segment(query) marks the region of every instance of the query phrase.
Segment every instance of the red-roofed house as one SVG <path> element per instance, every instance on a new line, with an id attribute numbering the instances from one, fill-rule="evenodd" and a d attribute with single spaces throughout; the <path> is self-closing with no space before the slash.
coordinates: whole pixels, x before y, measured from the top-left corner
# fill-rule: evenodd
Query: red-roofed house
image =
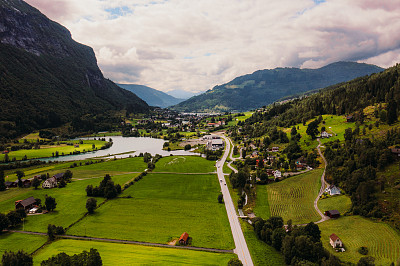
<path id="1" fill-rule="evenodd" d="M 184 232 L 179 239 L 179 243 L 185 245 L 186 245 L 188 240 L 189 236 L 187 232 Z"/>
<path id="2" fill-rule="evenodd" d="M 330 243 L 333 248 L 342 248 L 343 246 L 343 244 L 339 237 L 335 234 L 334 233 L 330 235 Z"/>

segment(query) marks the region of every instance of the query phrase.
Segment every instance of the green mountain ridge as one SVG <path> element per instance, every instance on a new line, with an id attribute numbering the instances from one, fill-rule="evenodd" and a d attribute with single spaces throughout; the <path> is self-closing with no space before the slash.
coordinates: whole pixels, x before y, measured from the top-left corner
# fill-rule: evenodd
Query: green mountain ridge
<path id="1" fill-rule="evenodd" d="M 119 86 L 135 94 L 146 102 L 148 105 L 153 106 L 162 107 L 160 108 L 165 108 L 169 106 L 175 105 L 185 100 L 183 99 L 176 98 L 168 94 L 163 92 L 143 85 L 131 84 L 116 84 Z"/>
<path id="2" fill-rule="evenodd" d="M 14 137 L 24 133 L 43 128 L 56 127 L 69 122 L 75 118 L 87 115 L 93 116 L 107 112 L 115 112 L 126 109 L 132 112 L 148 112 L 149 108 L 145 102 L 132 93 L 122 89 L 111 81 L 105 78 L 98 67 L 96 58 L 92 48 L 78 43 L 73 40 L 69 31 L 59 24 L 50 20 L 36 9 L 22 1 L 16 0 L 0 0 L 0 125 L 0 134 L 4 137 Z"/>
<path id="3" fill-rule="evenodd" d="M 198 96 L 193 97 L 177 105 L 171 108 L 178 111 L 215 111 L 219 112 L 234 111 L 245 111 L 261 107 L 272 103 L 284 97 L 326 87 L 335 84 L 351 80 L 355 78 L 383 71 L 384 69 L 377 66 L 360 63 L 350 62 L 336 62 L 318 69 L 278 68 L 273 69 L 259 70 L 251 74 L 238 77 L 231 81 L 225 84 L 216 86 L 212 89 Z"/>

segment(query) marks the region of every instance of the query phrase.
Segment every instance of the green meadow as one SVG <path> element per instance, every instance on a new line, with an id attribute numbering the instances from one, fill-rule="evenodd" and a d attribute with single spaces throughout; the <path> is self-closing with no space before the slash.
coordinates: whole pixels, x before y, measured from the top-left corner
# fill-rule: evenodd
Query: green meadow
<path id="1" fill-rule="evenodd" d="M 333 196 L 328 198 L 320 199 L 318 202 L 318 207 L 321 211 L 322 212 L 329 210 L 337 210 L 342 214 L 343 214 L 348 211 L 350 211 L 352 205 L 350 197 L 349 197 L 345 195 L 336 195 L 338 196 Z"/>
<path id="2" fill-rule="evenodd" d="M 98 250 L 102 258 L 103 265 L 226 265 L 230 259 L 236 257 L 236 254 L 222 253 L 217 253 L 189 250 L 155 247 L 114 243 L 91 241 L 84 241 L 63 239 L 55 242 L 41 250 L 34 257 L 34 265 L 40 265 L 41 261 L 45 260 L 59 253 L 64 252 L 69 255 L 80 253 L 84 250 L 89 251 L 92 247 Z"/>
<path id="3" fill-rule="evenodd" d="M 291 177 L 279 182 L 257 187 L 257 197 L 256 206 L 254 210 L 256 215 L 265 219 L 271 216 L 281 216 L 285 222 L 291 219 L 294 224 L 300 224 L 318 221 L 320 217 L 314 208 L 313 203 L 318 194 L 321 184 L 320 180 L 323 170 L 324 169 L 318 169 L 302 174 Z M 269 204 L 269 213 L 267 208 Z"/>
<path id="4" fill-rule="evenodd" d="M 10 160 L 16 157 L 16 160 L 22 160 L 25 156 L 29 159 L 44 158 L 54 156 L 58 151 L 60 156 L 63 154 L 68 155 L 76 151 L 82 152 L 86 152 L 99 149 L 106 143 L 104 141 L 94 140 L 84 140 L 84 144 L 80 144 L 78 148 L 71 145 L 66 145 L 64 142 L 59 145 L 49 146 L 43 146 L 39 149 L 22 150 L 14 151 L 10 151 L 8 155 Z M 0 161 L 4 160 L 4 154 L 0 154 Z M 79 143 L 79 141 L 72 141 L 75 143 Z M 93 143 L 96 146 L 93 150 Z"/>
<path id="5" fill-rule="evenodd" d="M 324 247 L 329 251 L 342 260 L 348 262 L 357 263 L 360 258 L 364 256 L 356 251 L 362 246 L 368 247 L 368 256 L 374 256 L 376 265 L 389 265 L 393 262 L 396 266 L 400 261 L 400 238 L 399 233 L 386 224 L 381 222 L 374 222 L 368 219 L 358 216 L 342 216 L 337 219 L 331 219 L 319 224 L 319 227 L 321 231 L 321 239 Z M 333 232 L 342 240 L 346 252 L 337 252 L 329 245 L 329 237 Z"/>
<path id="6" fill-rule="evenodd" d="M 208 173 L 216 171 L 215 165 L 215 161 L 210 161 L 198 156 L 170 156 L 168 157 L 162 157 L 156 164 L 156 168 L 152 171 L 155 172 L 190 173 Z"/>
<path id="7" fill-rule="evenodd" d="M 4 233 L 0 235 L 0 256 L 2 256 L 5 251 L 11 251 L 16 252 L 20 250 L 23 250 L 28 253 L 32 253 L 43 245 L 47 240 L 47 236 L 32 235 L 20 233 Z"/>
<path id="8" fill-rule="evenodd" d="M 77 181 L 73 181 L 64 188 L 43 189 L 41 188 L 36 190 L 33 188 L 14 188 L 0 193 L 0 202 L 3 202 L 0 206 L 0 212 L 5 213 L 14 209 L 14 201 L 27 198 L 31 196 L 41 199 L 44 204 L 45 195 L 53 196 L 56 200 L 57 204 L 55 211 L 45 214 L 35 215 L 29 216 L 25 219 L 24 228 L 27 231 L 42 232 L 47 232 L 47 224 L 53 224 L 60 226 L 67 227 L 82 217 L 87 211 L 85 206 L 87 198 L 85 190 L 88 185 L 98 186 L 102 178 L 95 178 Z M 138 174 L 127 174 L 125 175 L 113 176 L 112 178 L 115 183 L 123 185 L 134 178 Z M 97 198 L 98 204 L 105 200 L 102 198 Z"/>
<path id="9" fill-rule="evenodd" d="M 216 175 L 153 174 L 148 174 L 135 184 L 124 191 L 120 198 L 111 200 L 96 210 L 95 214 L 88 216 L 69 229 L 68 234 L 98 237 L 140 241 L 146 242 L 165 243 L 178 238 L 185 230 L 193 239 L 192 246 L 226 249 L 234 248 L 231 232 L 224 205 L 216 202 L 220 189 Z"/>

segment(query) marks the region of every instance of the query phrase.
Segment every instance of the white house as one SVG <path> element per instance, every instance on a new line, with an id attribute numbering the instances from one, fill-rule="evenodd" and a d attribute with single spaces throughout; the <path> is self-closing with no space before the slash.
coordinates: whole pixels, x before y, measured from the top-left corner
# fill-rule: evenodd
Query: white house
<path id="1" fill-rule="evenodd" d="M 342 248 L 343 246 L 343 244 L 339 237 L 335 234 L 334 233 L 330 235 L 330 245 L 334 248 Z"/>
<path id="2" fill-rule="evenodd" d="M 281 178 L 282 177 L 282 173 L 278 170 L 277 170 L 273 172 L 275 178 Z"/>
<path id="3" fill-rule="evenodd" d="M 326 188 L 325 192 L 328 192 L 331 196 L 334 195 L 340 195 L 341 193 L 340 189 L 337 187 L 333 185 L 330 185 L 330 186 Z"/>
<path id="4" fill-rule="evenodd" d="M 325 131 L 322 131 L 321 134 L 321 138 L 329 138 L 333 136 L 333 135 Z"/>
<path id="5" fill-rule="evenodd" d="M 54 177 L 50 177 L 52 178 L 49 178 L 43 182 L 42 187 L 43 188 L 47 188 L 51 189 L 52 188 L 57 187 L 57 179 Z"/>
<path id="6" fill-rule="evenodd" d="M 272 147 L 272 152 L 279 152 L 279 147 Z"/>

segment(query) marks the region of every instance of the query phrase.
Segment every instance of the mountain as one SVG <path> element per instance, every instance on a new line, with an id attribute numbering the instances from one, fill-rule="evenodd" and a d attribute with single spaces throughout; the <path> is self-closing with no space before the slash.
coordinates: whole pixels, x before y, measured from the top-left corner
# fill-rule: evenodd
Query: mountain
<path id="1" fill-rule="evenodd" d="M 272 69 L 260 70 L 250 74 L 238 77 L 228 83 L 217 86 L 201 95 L 193 97 L 171 108 L 178 111 L 216 111 L 220 112 L 231 111 L 245 111 L 261 107 L 272 103 L 284 97 L 326 87 L 338 83 L 351 80 L 355 78 L 383 71 L 383 69 L 374 65 L 351 62 L 337 62 L 318 69 L 278 68 Z"/>
<path id="2" fill-rule="evenodd" d="M 134 94 L 123 89 L 104 77 L 98 66 L 93 49 L 73 40 L 69 31 L 59 24 L 50 20 L 36 9 L 20 0 L 0 0 L 0 123 L 0 136 L 5 137 L 14 137 L 37 129 L 55 127 L 69 122 L 75 118 L 87 115 L 94 116 L 107 112 L 115 112 L 126 109 L 132 112 L 148 112 L 149 106 Z"/>
<path id="3" fill-rule="evenodd" d="M 194 96 L 201 94 L 201 92 L 199 93 L 195 93 L 183 90 L 172 90 L 167 92 L 169 93 L 168 94 L 174 97 L 182 99 L 188 99 Z"/>
<path id="4" fill-rule="evenodd" d="M 185 100 L 183 99 L 179 99 L 172 96 L 168 94 L 149 87 L 141 85 L 131 84 L 118 84 L 118 86 L 132 92 L 145 101 L 148 105 L 153 106 L 162 107 L 160 108 L 165 108 L 169 106 L 175 105 Z"/>

